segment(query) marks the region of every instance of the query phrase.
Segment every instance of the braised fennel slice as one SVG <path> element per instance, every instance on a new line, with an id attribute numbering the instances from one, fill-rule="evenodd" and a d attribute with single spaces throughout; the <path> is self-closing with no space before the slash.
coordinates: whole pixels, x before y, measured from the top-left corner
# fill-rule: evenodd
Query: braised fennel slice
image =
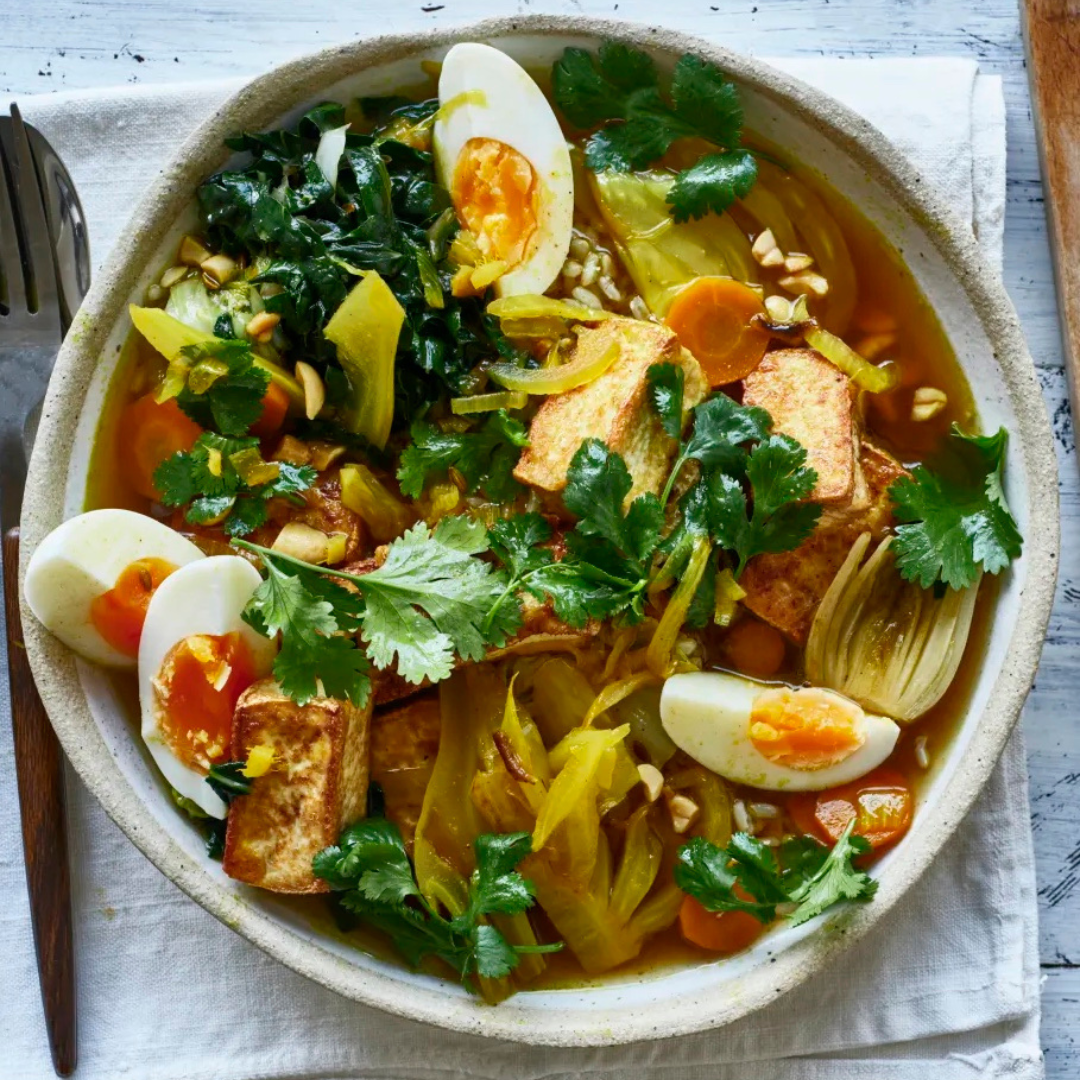
<path id="1" fill-rule="evenodd" d="M 467 988 L 474 989 L 473 978 L 501 979 L 515 969 L 522 954 L 556 952 L 562 944 L 520 946 L 509 942 L 487 917 L 525 913 L 535 901 L 533 885 L 515 869 L 532 850 L 531 838 L 526 831 L 504 835 L 482 834 L 474 842 L 476 867 L 469 880 L 467 905 L 461 913 L 448 919 L 422 894 L 397 825 L 381 817 L 368 817 L 347 828 L 336 845 L 320 851 L 313 860 L 313 872 L 339 894 L 344 908 L 388 936 L 410 964 L 417 967 L 426 957 L 437 957 L 455 970 Z"/>
<path id="2" fill-rule="evenodd" d="M 896 537 L 887 537 L 863 563 L 872 536 L 865 532 L 855 543 L 820 604 L 811 627 L 805 656 L 806 676 L 815 685 L 831 687 L 869 709 L 902 721 L 916 720 L 941 699 L 956 674 L 967 643 L 982 573 L 967 589 L 947 589 L 942 596 L 902 578 L 895 564 Z"/>
<path id="3" fill-rule="evenodd" d="M 445 518 L 432 530 L 420 522 L 391 544 L 383 565 L 366 574 L 315 566 L 258 545 L 236 540 L 236 546 L 260 557 L 267 575 L 244 611 L 244 619 L 267 638 L 281 634 L 281 646 L 273 670 L 285 693 L 302 705 L 321 693 L 363 704 L 370 690 L 369 666 L 384 669 L 393 666 L 408 682 L 439 681 L 449 676 L 457 659 L 481 660 L 488 646 L 502 647 L 520 625 L 520 607 L 515 598 L 505 598 L 506 574 L 478 556 L 489 549 L 484 525 L 462 517 Z"/>

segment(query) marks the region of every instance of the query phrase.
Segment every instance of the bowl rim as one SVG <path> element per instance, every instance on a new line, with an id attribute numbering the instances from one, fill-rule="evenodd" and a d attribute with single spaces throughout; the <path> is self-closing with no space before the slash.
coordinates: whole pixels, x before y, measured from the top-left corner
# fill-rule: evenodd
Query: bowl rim
<path id="1" fill-rule="evenodd" d="M 578 16 L 528 15 L 467 22 L 422 32 L 383 35 L 302 55 L 268 71 L 239 89 L 188 137 L 174 159 L 144 194 L 83 304 L 56 362 L 30 466 L 23 511 L 20 581 L 32 549 L 62 517 L 65 491 L 54 479 L 68 474 L 71 449 L 87 386 L 145 265 L 134 254 L 153 252 L 191 197 L 194 185 L 227 159 L 222 138 L 242 127 L 265 128 L 285 112 L 357 71 L 461 40 L 489 40 L 516 35 L 613 39 L 676 56 L 688 51 L 711 60 L 741 83 L 817 128 L 866 172 L 920 227 L 964 292 L 991 343 L 1017 422 L 1013 435 L 1023 446 L 1030 519 L 1025 545 L 1026 578 L 1006 660 L 966 750 L 935 804 L 924 809 L 918 842 L 899 847 L 872 905 L 851 906 L 829 924 L 834 933 L 810 935 L 811 947 L 789 950 L 747 974 L 734 997 L 672 995 L 650 1006 L 583 1012 L 571 1022 L 562 1010 L 515 1010 L 512 1000 L 493 1008 L 451 995 L 441 985 L 422 986 L 347 963 L 226 890 L 184 852 L 123 777 L 92 718 L 74 658 L 39 625 L 22 601 L 26 648 L 41 695 L 65 751 L 79 775 L 115 823 L 164 874 L 216 918 L 289 967 L 340 994 L 390 1013 L 456 1031 L 539 1045 L 595 1046 L 674 1036 L 721 1027 L 755 1011 L 818 972 L 880 921 L 927 868 L 980 793 L 1007 742 L 1034 678 L 1054 599 L 1059 538 L 1057 486 L 1044 481 L 1058 472 L 1048 416 L 1017 316 L 998 276 L 981 254 L 971 229 L 921 177 L 905 156 L 865 119 L 825 94 L 761 61 L 693 36 L 640 23 Z"/>

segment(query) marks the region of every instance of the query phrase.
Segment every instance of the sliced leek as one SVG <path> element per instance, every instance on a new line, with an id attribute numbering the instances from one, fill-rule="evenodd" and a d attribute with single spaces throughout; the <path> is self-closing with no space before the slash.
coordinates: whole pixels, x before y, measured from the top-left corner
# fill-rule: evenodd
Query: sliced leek
<path id="1" fill-rule="evenodd" d="M 551 368 L 525 369 L 509 364 L 495 364 L 487 371 L 491 379 L 508 390 L 522 392 L 532 395 L 548 395 L 564 393 L 593 381 L 603 374 L 614 364 L 620 353 L 619 344 L 615 342 L 603 352 Z"/>
<path id="2" fill-rule="evenodd" d="M 899 385 L 900 371 L 896 364 L 873 365 L 848 346 L 845 342 L 820 326 L 808 325 L 804 331 L 804 337 L 807 344 L 816 350 L 847 375 L 860 389 L 875 393 L 889 392 Z"/>
<path id="3" fill-rule="evenodd" d="M 967 644 L 979 585 L 963 590 L 948 589 L 942 597 L 903 580 L 896 569 L 890 538 L 883 540 L 864 565 L 863 560 L 872 538 L 866 532 L 856 542 L 823 599 L 813 620 L 806 651 L 806 675 L 810 682 L 841 692 L 868 709 L 909 723 L 924 714 L 940 700 L 954 678 Z"/>
<path id="4" fill-rule="evenodd" d="M 525 406 L 528 400 L 528 395 L 520 391 L 503 391 L 455 398 L 451 400 L 451 410 L 456 415 L 464 415 L 506 409 L 519 409 Z"/>

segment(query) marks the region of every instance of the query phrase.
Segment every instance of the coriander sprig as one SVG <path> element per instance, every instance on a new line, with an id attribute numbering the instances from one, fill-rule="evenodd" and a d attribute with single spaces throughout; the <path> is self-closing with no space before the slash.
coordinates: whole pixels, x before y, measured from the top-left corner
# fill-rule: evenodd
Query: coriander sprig
<path id="1" fill-rule="evenodd" d="M 757 168 L 753 155 L 741 146 L 743 114 L 737 90 L 716 65 L 687 53 L 676 63 L 668 94 L 662 92 L 654 62 L 644 53 L 619 43 L 605 42 L 594 55 L 581 48 L 567 48 L 551 70 L 555 102 L 571 124 L 583 130 L 596 129 L 586 143 L 586 162 L 593 171 L 613 170 L 623 172 L 641 170 L 661 159 L 678 139 L 700 139 L 718 148 L 679 173 L 667 196 L 673 219 L 681 222 L 710 212 L 722 213 L 736 198 L 746 196 L 756 180 Z"/>
<path id="2" fill-rule="evenodd" d="M 562 944 L 520 945 L 511 943 L 487 918 L 492 915 L 516 915 L 527 911 L 535 901 L 534 887 L 515 868 L 532 851 L 529 833 L 483 834 L 474 841 L 476 867 L 469 880 L 466 906 L 460 914 L 447 918 L 430 903 L 420 890 L 398 826 L 384 818 L 369 817 L 347 828 L 336 845 L 320 851 L 313 860 L 313 872 L 339 894 L 345 908 L 388 936 L 413 967 L 429 956 L 437 957 L 452 967 L 471 990 L 473 977 L 501 979 L 513 972 L 522 954 L 557 952 Z"/>

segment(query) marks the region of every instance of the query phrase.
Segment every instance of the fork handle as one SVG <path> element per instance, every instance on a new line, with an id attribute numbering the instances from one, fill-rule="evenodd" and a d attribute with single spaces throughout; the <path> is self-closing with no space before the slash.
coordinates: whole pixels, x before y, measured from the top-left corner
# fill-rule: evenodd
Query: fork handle
<path id="1" fill-rule="evenodd" d="M 15 526 L 2 537 L 3 578 L 14 751 L 21 815 L 25 868 L 44 1013 L 54 1069 L 59 1076 L 69 1076 L 76 1067 L 76 1000 L 70 879 L 65 812 L 63 756 L 34 682 L 23 641 L 18 589 L 19 529 Z"/>

